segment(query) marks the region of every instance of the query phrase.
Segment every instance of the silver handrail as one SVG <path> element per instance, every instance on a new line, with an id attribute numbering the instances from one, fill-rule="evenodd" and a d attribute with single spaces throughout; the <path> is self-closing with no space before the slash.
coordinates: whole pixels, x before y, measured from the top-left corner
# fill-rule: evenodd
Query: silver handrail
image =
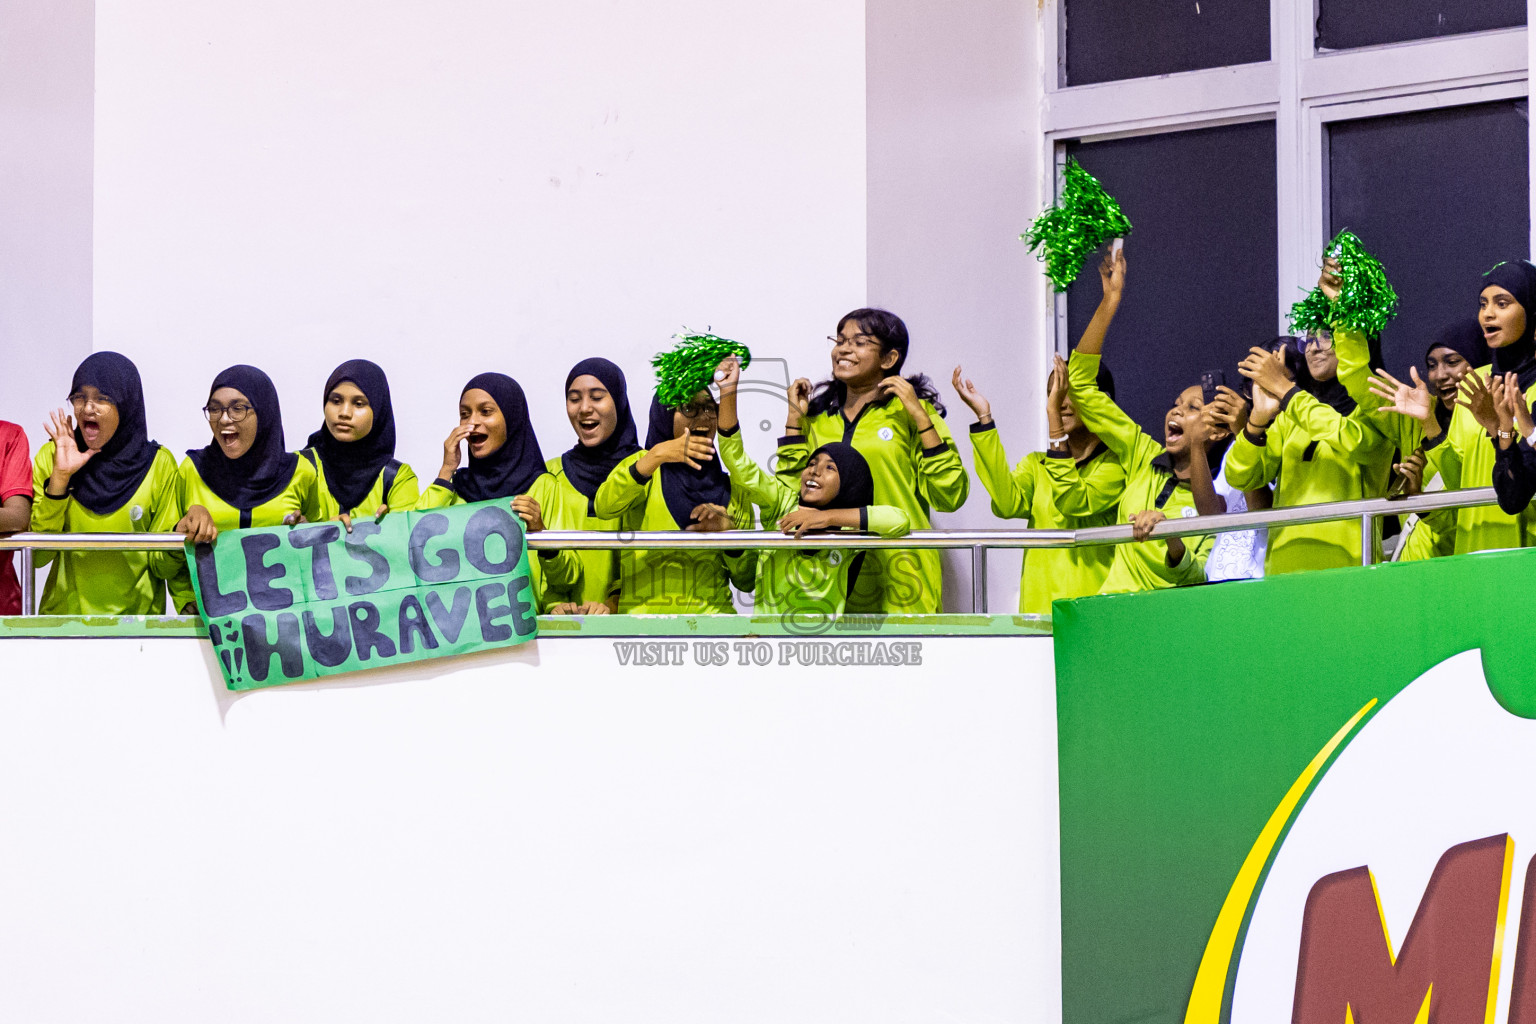
<path id="1" fill-rule="evenodd" d="M 653 550 L 686 547 L 714 550 L 805 548 L 912 549 L 970 549 L 972 553 L 972 611 L 986 613 L 986 551 L 990 549 L 1053 549 L 1126 543 L 1134 540 L 1130 524 L 1078 529 L 918 530 L 898 539 L 855 533 L 825 534 L 800 539 L 769 531 L 688 532 L 684 531 L 590 531 L 548 530 L 526 536 L 532 549 L 607 550 Z M 1151 537 L 1167 539 L 1284 526 L 1303 525 L 1359 518 L 1362 530 L 1362 564 L 1373 564 L 1381 517 L 1497 504 L 1493 487 L 1434 492 L 1400 499 L 1367 499 L 1162 521 L 1151 530 Z M 20 550 L 23 615 L 35 614 L 32 551 L 150 551 L 183 549 L 184 537 L 174 533 L 94 533 L 72 534 L 26 532 L 0 537 L 0 551 Z"/>

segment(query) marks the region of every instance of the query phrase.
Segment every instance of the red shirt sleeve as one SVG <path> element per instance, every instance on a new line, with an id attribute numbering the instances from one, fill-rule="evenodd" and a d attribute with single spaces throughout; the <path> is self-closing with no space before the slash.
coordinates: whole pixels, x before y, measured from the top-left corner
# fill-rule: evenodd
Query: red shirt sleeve
<path id="1" fill-rule="evenodd" d="M 31 498 L 33 494 L 32 473 L 32 461 L 27 436 L 20 426 L 11 422 L 0 421 L 0 502 L 16 495 L 23 495 Z"/>

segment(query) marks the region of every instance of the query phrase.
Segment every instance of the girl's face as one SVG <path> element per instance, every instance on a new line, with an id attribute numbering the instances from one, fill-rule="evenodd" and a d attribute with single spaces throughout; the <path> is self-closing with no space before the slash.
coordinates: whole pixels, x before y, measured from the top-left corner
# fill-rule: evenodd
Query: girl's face
<path id="1" fill-rule="evenodd" d="M 674 438 L 682 438 L 695 429 L 707 431 L 703 436 L 714 439 L 718 424 L 718 406 L 707 389 L 699 392 L 691 402 L 673 411 Z"/>
<path id="2" fill-rule="evenodd" d="M 209 397 L 208 410 L 213 436 L 225 456 L 231 459 L 238 459 L 249 451 L 254 443 L 258 428 L 258 415 L 245 395 L 234 388 L 225 387 L 217 390 Z"/>
<path id="3" fill-rule="evenodd" d="M 1442 403 L 1449 409 L 1456 399 L 1457 385 L 1464 375 L 1472 369 L 1471 365 L 1460 353 L 1447 347 L 1435 347 L 1428 353 L 1426 363 L 1426 378 L 1432 391 L 1438 395 Z"/>
<path id="4" fill-rule="evenodd" d="M 1076 430 L 1082 425 L 1071 399 L 1070 394 L 1064 394 L 1061 399 L 1060 418 L 1063 432 L 1069 434 Z"/>
<path id="5" fill-rule="evenodd" d="M 338 441 L 349 442 L 363 439 L 370 433 L 373 425 L 374 412 L 367 398 L 355 384 L 345 381 L 338 384 L 327 397 L 324 411 L 327 428 Z"/>
<path id="6" fill-rule="evenodd" d="M 840 473 L 834 460 L 824 452 L 816 455 L 802 472 L 801 476 L 800 503 L 810 507 L 823 508 L 836 498 L 840 491 Z"/>
<path id="7" fill-rule="evenodd" d="M 1510 292 L 1496 285 L 1489 285 L 1482 291 L 1479 301 L 1479 321 L 1484 331 L 1486 343 L 1492 348 L 1497 349 L 1513 344 L 1523 336 L 1526 326 L 1526 311 Z"/>
<path id="8" fill-rule="evenodd" d="M 1173 408 L 1168 414 L 1165 421 L 1165 448 L 1171 455 L 1180 455 L 1189 452 L 1188 430 L 1200 419 L 1203 409 L 1203 392 L 1200 385 L 1192 385 L 1184 390 Z M 1207 441 L 1220 439 L 1218 437 L 1210 437 Z"/>
<path id="9" fill-rule="evenodd" d="M 99 450 L 110 441 L 119 425 L 119 415 L 116 405 L 95 387 L 86 385 L 70 397 L 77 424 L 88 449 Z"/>
<path id="10" fill-rule="evenodd" d="M 1331 332 L 1310 332 L 1304 342 L 1304 355 L 1310 375 L 1315 381 L 1322 382 L 1336 378 L 1338 359 Z"/>
<path id="11" fill-rule="evenodd" d="M 502 411 L 489 393 L 479 388 L 469 390 L 462 395 L 459 412 L 461 425 L 468 425 L 472 428 L 467 436 L 469 453 L 476 458 L 486 458 L 500 449 L 507 441 L 507 424 Z"/>
<path id="12" fill-rule="evenodd" d="M 567 414 L 580 444 L 588 448 L 601 444 L 613 434 L 617 426 L 617 413 L 615 401 L 605 385 L 595 375 L 582 375 L 573 379 L 566 395 Z"/>
<path id="13" fill-rule="evenodd" d="M 882 353 L 881 340 L 863 331 L 856 320 L 848 320 L 832 340 L 832 377 L 846 385 L 861 388 L 872 387 L 885 377 L 885 371 L 894 368 L 900 354 L 894 349 Z"/>

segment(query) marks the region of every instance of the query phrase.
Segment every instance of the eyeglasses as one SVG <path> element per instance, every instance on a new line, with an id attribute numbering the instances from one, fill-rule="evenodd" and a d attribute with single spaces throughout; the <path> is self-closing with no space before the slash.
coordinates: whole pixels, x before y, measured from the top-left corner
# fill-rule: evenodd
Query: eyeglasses
<path id="1" fill-rule="evenodd" d="M 676 411 L 680 413 L 687 419 L 712 418 L 718 416 L 718 407 L 712 403 L 692 402 L 677 407 Z"/>
<path id="2" fill-rule="evenodd" d="M 87 407 L 93 407 L 100 411 L 105 411 L 115 408 L 115 402 L 111 399 L 104 395 L 99 395 L 93 398 L 89 398 L 81 392 L 69 396 L 70 403 L 77 409 L 83 409 Z"/>
<path id="3" fill-rule="evenodd" d="M 1315 348 L 1326 351 L 1334 348 L 1334 341 L 1331 333 L 1319 333 L 1306 336 L 1302 346 L 1302 352 L 1310 351 Z"/>
<path id="4" fill-rule="evenodd" d="M 211 422 L 216 422 L 226 415 L 231 423 L 237 423 L 242 422 L 253 409 L 251 405 L 239 402 L 224 406 L 210 401 L 202 410 Z"/>
<path id="5" fill-rule="evenodd" d="M 879 339 L 871 335 L 865 334 L 860 334 L 844 338 L 828 335 L 827 340 L 834 349 L 844 342 L 852 344 L 856 348 L 872 348 L 879 347 L 881 343 Z"/>

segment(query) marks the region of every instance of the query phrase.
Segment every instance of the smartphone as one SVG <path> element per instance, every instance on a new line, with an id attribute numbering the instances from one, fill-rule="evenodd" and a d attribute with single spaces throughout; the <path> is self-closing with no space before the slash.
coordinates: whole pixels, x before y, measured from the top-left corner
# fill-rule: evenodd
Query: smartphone
<path id="1" fill-rule="evenodd" d="M 1204 405 L 1212 404 L 1217 394 L 1217 388 L 1227 384 L 1223 370 L 1214 370 L 1201 373 L 1201 386 Z"/>

